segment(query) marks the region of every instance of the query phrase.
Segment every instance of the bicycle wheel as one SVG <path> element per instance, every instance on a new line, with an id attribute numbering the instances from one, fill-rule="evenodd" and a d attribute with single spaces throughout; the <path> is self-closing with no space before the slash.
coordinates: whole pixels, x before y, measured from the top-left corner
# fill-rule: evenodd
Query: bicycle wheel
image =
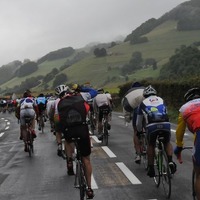
<path id="1" fill-rule="evenodd" d="M 161 179 L 161 171 L 160 173 L 161 169 L 162 159 L 160 152 L 157 148 L 156 146 L 155 153 L 155 161 L 154 165 L 155 169 L 155 174 L 154 181 L 156 185 L 156 187 L 159 187 Z"/>
<path id="2" fill-rule="evenodd" d="M 194 200 L 198 199 L 196 198 L 195 185 L 196 178 L 194 169 L 193 168 L 192 175 L 192 192 L 193 200 Z"/>
<path id="3" fill-rule="evenodd" d="M 84 174 L 81 163 L 78 161 L 77 168 L 77 172 L 79 185 L 80 195 L 80 200 L 84 200 L 84 199 L 86 195 L 86 184 L 84 176 Z"/>
<path id="4" fill-rule="evenodd" d="M 27 145 L 28 149 L 29 157 L 31 157 L 34 151 L 33 146 L 33 139 L 32 134 L 29 130 L 29 136 Z"/>
<path id="5" fill-rule="evenodd" d="M 93 135 L 94 135 L 95 125 L 94 120 L 94 116 L 91 112 L 90 114 L 90 127 L 89 125 L 91 133 Z"/>
<path id="6" fill-rule="evenodd" d="M 147 142 L 146 138 L 144 134 L 143 134 L 139 137 L 141 137 L 140 140 L 140 152 L 141 160 L 144 166 L 145 170 L 147 170 L 148 163 L 147 160 Z"/>
<path id="7" fill-rule="evenodd" d="M 105 122 L 103 126 L 103 136 L 102 143 L 106 146 L 108 146 L 108 133 L 107 126 L 107 122 Z"/>
<path id="8" fill-rule="evenodd" d="M 40 125 L 42 133 L 44 133 L 44 120 L 42 116 L 41 118 Z"/>
<path id="9" fill-rule="evenodd" d="M 169 199 L 171 195 L 171 175 L 169 166 L 168 161 L 167 155 L 165 151 L 163 149 L 162 154 L 162 173 L 161 175 L 163 188 L 165 193 L 166 197 Z M 165 147 L 161 148 L 164 149 L 164 148 Z M 162 145 L 163 147 L 163 144 Z"/>

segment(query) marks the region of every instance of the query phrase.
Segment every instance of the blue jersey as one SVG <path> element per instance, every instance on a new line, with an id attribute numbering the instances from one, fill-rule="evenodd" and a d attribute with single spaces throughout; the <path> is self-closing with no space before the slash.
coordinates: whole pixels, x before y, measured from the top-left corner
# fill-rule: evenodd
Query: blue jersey
<path id="1" fill-rule="evenodd" d="M 45 104 L 44 105 L 48 102 L 47 101 L 46 97 L 37 97 L 36 101 L 37 105 L 41 104 Z"/>
<path id="2" fill-rule="evenodd" d="M 143 101 L 138 108 L 137 121 L 137 127 L 138 131 L 140 131 L 142 130 L 142 126 L 143 118 L 145 119 L 145 123 L 147 124 L 159 122 L 165 122 L 169 121 L 167 113 L 166 105 L 164 103 L 163 99 L 157 96 L 151 96 L 147 98 L 143 100 Z"/>

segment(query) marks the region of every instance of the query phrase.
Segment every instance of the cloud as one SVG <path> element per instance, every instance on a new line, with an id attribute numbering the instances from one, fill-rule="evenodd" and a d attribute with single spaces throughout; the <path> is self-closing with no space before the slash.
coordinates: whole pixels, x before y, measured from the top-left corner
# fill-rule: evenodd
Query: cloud
<path id="1" fill-rule="evenodd" d="M 129 34 L 142 23 L 153 17 L 158 18 L 165 13 L 184 1 L 182 0 L 165 0 L 161 1 L 155 0 L 124 0 L 122 1 L 116 0 L 35 0 L 0 0 L 0 25 L 1 29 L 0 36 L 0 42 L 1 46 L 0 51 L 0 66 L 14 60 L 22 60 L 26 58 L 33 60 L 37 59 L 46 54 L 57 49 L 70 46 L 74 48 L 80 48 L 91 42 L 110 42 L 119 36 L 125 36 Z"/>

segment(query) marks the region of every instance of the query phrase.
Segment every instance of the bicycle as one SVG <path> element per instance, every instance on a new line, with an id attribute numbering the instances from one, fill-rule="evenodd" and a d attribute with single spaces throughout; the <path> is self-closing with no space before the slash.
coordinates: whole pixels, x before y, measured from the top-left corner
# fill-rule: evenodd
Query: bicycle
<path id="1" fill-rule="evenodd" d="M 76 150 L 76 154 L 74 159 L 76 163 L 76 168 L 75 179 L 74 186 L 75 188 L 79 188 L 80 192 L 80 200 L 82 200 L 86 199 L 86 194 L 87 184 L 84 170 L 84 166 L 82 160 L 82 158 L 78 142 L 79 139 L 80 141 L 80 138 L 72 138 L 73 143 L 74 142 Z"/>
<path id="2" fill-rule="evenodd" d="M 92 135 L 94 135 L 94 131 L 96 128 L 96 119 L 94 111 L 92 102 L 90 101 L 88 102 L 90 106 L 90 110 L 88 114 L 89 122 L 89 127 Z"/>
<path id="3" fill-rule="evenodd" d="M 161 131 L 157 137 L 155 149 L 155 164 L 153 165 L 156 165 L 156 173 L 154 177 L 154 181 L 158 189 L 158 186 L 159 188 L 161 181 L 162 183 L 165 194 L 168 200 L 170 198 L 171 194 L 171 173 L 170 168 L 168 162 L 168 158 L 165 150 L 163 141 L 164 139 L 162 132 Z"/>
<path id="4" fill-rule="evenodd" d="M 44 129 L 45 123 L 44 123 L 46 120 L 44 113 L 42 112 L 39 117 L 38 121 L 39 125 L 39 131 L 41 128 L 42 133 L 44 133 Z"/>
<path id="5" fill-rule="evenodd" d="M 138 136 L 140 145 L 140 155 L 141 161 L 143 164 L 145 168 L 146 171 L 147 169 L 148 164 L 147 159 L 147 143 L 146 132 L 144 132 Z"/>
<path id="6" fill-rule="evenodd" d="M 89 120 L 90 124 L 89 124 L 90 126 L 90 130 L 92 135 L 94 135 L 94 132 L 96 128 L 96 119 L 95 115 L 93 111 L 90 111 L 89 114 Z"/>
<path id="7" fill-rule="evenodd" d="M 192 192 L 193 200 L 194 200 L 198 199 L 196 197 L 195 187 L 196 175 L 194 169 L 192 171 Z M 176 155 L 179 162 L 181 165 L 183 163 L 181 155 L 181 153 L 177 155 Z M 182 150 L 189 149 L 187 150 L 192 150 L 193 148 L 193 146 L 186 146 L 182 148 Z"/>
<path id="8" fill-rule="evenodd" d="M 102 125 L 103 129 L 102 136 L 102 144 L 105 144 L 103 145 L 108 146 L 108 138 L 109 136 L 108 125 L 109 127 L 108 122 L 108 116 L 110 111 L 109 108 L 105 107 L 106 108 L 102 108 L 103 117 L 102 120 Z"/>
<path id="9" fill-rule="evenodd" d="M 29 153 L 29 157 L 31 157 L 34 152 L 33 139 L 32 131 L 31 126 L 31 120 L 33 120 L 29 117 L 25 117 L 26 134 L 25 140 L 26 141 L 24 141 L 27 148 L 27 152 Z"/>

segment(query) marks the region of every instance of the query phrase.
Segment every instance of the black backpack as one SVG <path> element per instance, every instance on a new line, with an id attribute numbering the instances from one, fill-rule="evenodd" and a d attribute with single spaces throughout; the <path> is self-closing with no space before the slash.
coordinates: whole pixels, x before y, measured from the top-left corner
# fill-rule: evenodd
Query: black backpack
<path id="1" fill-rule="evenodd" d="M 69 127 L 77 126 L 79 125 L 86 124 L 86 116 L 87 114 L 85 106 L 85 102 L 81 95 L 71 95 L 73 96 L 68 96 L 63 99 L 60 100 L 58 104 L 58 111 L 60 119 L 61 124 L 64 129 L 68 128 Z"/>

